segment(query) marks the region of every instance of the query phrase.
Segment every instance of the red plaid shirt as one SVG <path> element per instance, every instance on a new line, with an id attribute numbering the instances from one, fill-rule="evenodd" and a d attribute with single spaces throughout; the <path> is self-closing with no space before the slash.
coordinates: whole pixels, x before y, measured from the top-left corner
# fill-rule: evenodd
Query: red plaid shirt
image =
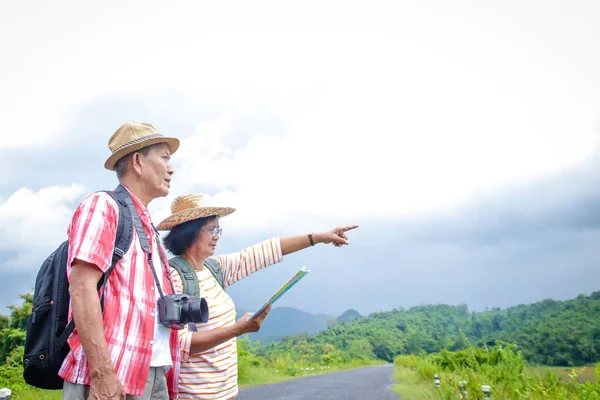
<path id="1" fill-rule="evenodd" d="M 128 394 L 138 396 L 143 394 L 150 366 L 155 325 L 156 298 L 154 278 L 144 252 L 141 247 L 135 228 L 132 245 L 116 265 L 105 286 L 105 299 L 103 321 L 108 353 L 114 365 L 117 376 Z M 107 271 L 111 264 L 118 221 L 118 206 L 108 194 L 100 192 L 91 195 L 81 203 L 75 213 L 68 230 L 69 250 L 67 273 L 70 279 L 71 265 L 75 258 L 96 265 L 103 271 Z M 76 328 L 68 341 L 71 350 L 64 361 L 59 373 L 62 378 L 72 383 L 90 385 L 89 365 Z M 160 242 L 160 238 L 152 228 L 152 223 L 148 211 L 133 194 L 129 192 L 139 216 L 151 247 L 153 262 L 159 276 L 162 269 L 163 281 L 161 286 L 165 295 L 172 292 L 167 277 L 167 271 L 163 268 L 158 251 L 164 252 L 163 247 L 155 244 Z M 171 398 L 177 398 L 177 385 L 179 373 L 179 352 L 177 331 L 170 331 L 170 349 L 173 366 L 166 374 Z M 72 319 L 72 310 L 68 318 Z"/>

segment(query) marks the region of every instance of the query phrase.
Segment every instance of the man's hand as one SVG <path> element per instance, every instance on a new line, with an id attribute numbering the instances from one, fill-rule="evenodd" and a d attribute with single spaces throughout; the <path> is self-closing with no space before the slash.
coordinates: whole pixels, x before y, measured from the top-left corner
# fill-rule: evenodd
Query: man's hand
<path id="1" fill-rule="evenodd" d="M 92 377 L 89 395 L 89 400 L 102 400 L 106 399 L 115 400 L 126 400 L 126 392 L 113 370 L 111 373 L 102 374 L 96 377 Z"/>
<path id="2" fill-rule="evenodd" d="M 334 246 L 339 247 L 349 244 L 348 238 L 346 234 L 347 231 L 352 230 L 358 228 L 358 225 L 350 225 L 352 226 L 339 227 L 335 228 L 328 232 L 313 234 L 313 236 L 317 243 L 321 243 L 328 244 L 333 243 Z"/>
<path id="3" fill-rule="evenodd" d="M 244 315 L 235 323 L 235 327 L 239 330 L 240 334 L 238 336 L 246 333 L 255 332 L 259 331 L 262 324 L 271 309 L 271 305 L 268 305 L 263 311 L 258 314 L 252 319 L 249 321 L 246 320 L 253 314 L 249 312 Z"/>

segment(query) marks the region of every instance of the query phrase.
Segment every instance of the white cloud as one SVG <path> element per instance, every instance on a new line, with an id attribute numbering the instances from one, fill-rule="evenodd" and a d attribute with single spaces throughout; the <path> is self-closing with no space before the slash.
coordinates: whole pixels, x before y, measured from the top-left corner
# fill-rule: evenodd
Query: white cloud
<path id="1" fill-rule="evenodd" d="M 198 108 L 198 127 L 194 136 L 182 138 L 182 148 L 174 160 L 177 166 L 173 196 L 188 191 L 219 191 L 219 197 L 240 209 L 234 220 L 246 228 L 267 224 L 286 226 L 301 218 L 327 218 L 333 221 L 411 214 L 451 206 L 480 191 L 509 182 L 531 179 L 577 164 L 590 153 L 599 140 L 600 58 L 596 4 L 571 3 L 571 14 L 547 2 L 525 2 L 536 9 L 535 17 L 526 7 L 481 5 L 477 8 L 469 2 L 433 2 L 430 6 L 393 2 L 308 2 L 292 7 L 275 1 L 245 3 L 181 2 L 168 6 L 158 2 L 104 2 L 101 7 L 65 1 L 63 8 L 41 2 L 34 6 L 14 2 L 0 13 L 0 43 L 13 62 L 0 64 L 0 110 L 5 132 L 12 132 L 2 146 L 27 146 L 60 134 L 79 106 L 100 98 L 127 98 L 153 105 L 164 121 L 172 104 L 164 104 L 163 93 L 179 93 L 186 108 L 216 100 L 222 116 L 206 115 Z M 287 122 L 277 130 L 247 133 L 242 146 L 230 139 L 240 136 L 236 118 L 255 113 L 265 127 L 270 123 L 265 108 Z M 167 214 L 168 200 L 156 202 L 157 215 Z"/>
<path id="2" fill-rule="evenodd" d="M 446 87 L 435 99 L 395 99 L 389 94 L 398 93 L 410 80 L 395 83 L 374 77 L 369 85 L 352 82 L 351 78 L 338 76 L 310 107 L 290 117 L 285 131 L 275 135 L 253 135 L 243 147 L 230 147 L 225 144 L 232 133 L 231 120 L 221 119 L 201 123 L 193 136 L 182 141 L 182 149 L 174 158 L 178 171 L 175 178 L 178 194 L 188 191 L 218 190 L 221 200 L 239 209 L 234 219 L 236 225 L 252 229 L 264 225 L 284 227 L 310 216 L 351 223 L 371 217 L 395 217 L 429 212 L 456 205 L 481 192 L 506 184 L 533 180 L 576 164 L 593 152 L 598 139 L 593 129 L 593 114 L 579 113 L 580 119 L 569 122 L 575 131 L 563 130 L 560 109 L 571 106 L 560 98 L 547 102 L 548 110 L 538 110 L 535 102 L 524 104 L 512 94 L 517 85 L 498 88 L 496 95 L 510 97 L 515 104 L 504 104 L 504 112 L 515 118 L 498 119 L 497 112 L 488 102 L 472 101 L 485 96 L 485 89 L 471 88 L 470 94 L 456 102 L 453 95 L 453 83 L 431 78 L 433 86 Z M 535 82 L 535 71 L 531 71 L 531 82 Z M 386 102 L 373 102 L 377 98 L 390 100 Z M 352 86 L 352 95 L 345 93 Z"/>
<path id="3" fill-rule="evenodd" d="M 35 192 L 26 188 L 19 189 L 8 198 L 0 198 L 0 252 L 10 252 L 15 255 L 9 260 L 0 264 L 0 271 L 8 268 L 29 269 L 38 269 L 46 256 L 66 238 L 67 226 L 74 212 L 75 202 L 83 192 L 83 188 L 78 185 L 63 187 L 48 187 Z"/>
<path id="4" fill-rule="evenodd" d="M 38 184 L 47 171 L 36 169 L 36 182 L 21 182 L 15 171 L 37 168 L 27 151 L 70 133 L 85 135 L 87 117 L 114 125 L 99 145 L 91 137 L 88 150 L 74 159 L 72 169 L 97 146 L 98 160 L 105 160 L 107 139 L 124 119 L 137 120 L 140 112 L 153 116 L 149 121 L 170 135 L 181 127 L 197 126 L 192 135 L 182 134 L 182 147 L 173 159 L 176 168 L 171 195 L 150 204 L 155 223 L 167 215 L 170 202 L 177 194 L 212 191 L 222 203 L 239 209 L 223 223 L 226 231 L 256 237 L 258 229 L 277 234 L 295 233 L 347 223 L 360 223 L 368 236 L 382 234 L 367 228 L 371 218 L 395 218 L 450 207 L 498 186 L 531 180 L 569 168 L 588 157 L 600 141 L 600 25 L 597 21 L 600 3 L 588 1 L 555 2 L 526 0 L 517 3 L 432 0 L 428 2 L 307 0 L 293 5 L 281 1 L 177 2 L 107 0 L 96 4 L 72 0 L 46 1 L 0 3 L 0 120 L 2 124 L 0 150 L 24 157 L 8 157 L 0 183 L 0 252 L 12 259 L 0 264 L 0 272 L 12 267 L 34 272 L 49 252 L 63 240 L 78 198 L 105 184 L 96 177 L 38 191 L 24 189 L 74 180 L 70 175 L 52 174 L 52 182 Z M 419 268 L 435 268 L 426 257 L 409 262 Z M 355 264 L 360 265 L 365 249 L 357 245 Z M 386 232 L 386 243 L 396 243 L 394 232 Z"/>

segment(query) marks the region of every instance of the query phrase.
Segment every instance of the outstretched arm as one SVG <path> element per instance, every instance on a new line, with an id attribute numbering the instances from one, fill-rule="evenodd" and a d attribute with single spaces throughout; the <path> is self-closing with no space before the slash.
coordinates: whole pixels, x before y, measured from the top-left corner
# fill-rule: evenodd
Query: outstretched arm
<path id="1" fill-rule="evenodd" d="M 308 235 L 300 235 L 283 238 L 273 238 L 244 249 L 240 252 L 215 257 L 223 269 L 225 285 L 229 286 L 247 276 L 271 265 L 282 261 L 282 256 L 310 247 L 311 243 Z M 331 231 L 311 234 L 314 244 L 321 243 L 328 244 L 332 244 L 337 247 L 349 244 L 346 232 L 358 227 L 358 225 L 352 225 L 350 226 L 334 228 Z"/>
<path id="2" fill-rule="evenodd" d="M 348 238 L 346 232 L 350 230 L 356 229 L 359 225 L 353 225 L 349 226 L 335 228 L 330 231 L 310 234 L 315 245 L 319 243 L 332 244 L 337 247 L 349 244 Z M 287 255 L 306 248 L 312 246 L 309 235 L 299 235 L 282 238 L 280 239 L 282 255 Z"/>

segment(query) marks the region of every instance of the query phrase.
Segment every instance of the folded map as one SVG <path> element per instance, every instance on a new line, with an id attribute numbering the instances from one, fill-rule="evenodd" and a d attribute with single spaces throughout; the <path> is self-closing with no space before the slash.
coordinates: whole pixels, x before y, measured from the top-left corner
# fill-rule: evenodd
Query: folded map
<path id="1" fill-rule="evenodd" d="M 270 304 L 274 304 L 279 298 L 299 281 L 306 275 L 311 271 L 306 269 L 306 267 L 303 267 L 293 276 L 278 290 L 256 311 L 248 318 L 248 321 L 253 318 L 262 311 Z"/>

